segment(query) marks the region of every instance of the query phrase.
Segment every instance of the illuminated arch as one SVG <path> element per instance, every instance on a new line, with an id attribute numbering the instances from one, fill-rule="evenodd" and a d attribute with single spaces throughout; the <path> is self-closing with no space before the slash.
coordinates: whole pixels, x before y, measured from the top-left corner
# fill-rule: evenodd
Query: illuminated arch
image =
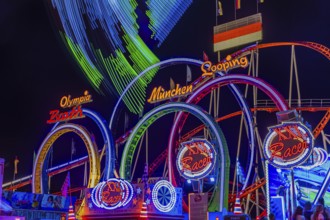
<path id="1" fill-rule="evenodd" d="M 111 116 L 109 126 L 111 131 L 114 121 L 114 119 L 117 113 L 119 106 L 127 92 L 133 87 L 138 80 L 150 71 L 154 69 L 155 68 L 162 68 L 173 65 L 178 64 L 189 64 L 197 66 L 201 66 L 204 62 L 196 59 L 188 58 L 171 58 L 173 59 L 164 60 L 150 66 L 143 71 L 129 83 L 121 94 L 113 110 L 113 112 Z M 230 85 L 230 89 L 234 88 L 235 86 L 231 84 Z M 237 94 L 238 97 L 241 94 Z"/>
<path id="2" fill-rule="evenodd" d="M 66 133 L 73 132 L 77 134 L 83 141 L 86 146 L 88 154 L 90 167 L 89 181 L 88 182 L 87 188 L 91 188 L 95 186 L 99 182 L 100 176 L 100 163 L 98 153 L 96 147 L 91 139 L 89 134 L 87 130 L 81 126 L 69 123 L 67 123 L 58 126 L 51 131 L 46 137 L 42 143 L 37 154 L 33 168 L 32 179 L 32 193 L 45 193 L 43 184 L 42 179 L 42 173 L 45 159 L 49 150 L 54 142 L 61 136 Z"/>
<path id="3" fill-rule="evenodd" d="M 219 211 L 221 211 L 224 206 L 228 195 L 224 192 L 228 192 L 228 185 L 229 179 L 227 178 L 229 174 L 229 167 L 230 161 L 227 144 L 224 139 L 221 129 L 212 117 L 198 106 L 190 104 L 175 102 L 161 105 L 145 114 L 145 116 L 137 123 L 127 141 L 124 149 L 120 167 L 120 177 L 126 179 L 131 178 L 131 168 L 133 157 L 137 144 L 147 128 L 159 118 L 170 113 L 181 111 L 187 112 L 195 116 L 203 122 L 208 128 L 214 141 L 219 156 L 218 158 L 219 162 L 218 171 L 220 172 L 215 171 L 220 177 L 220 186 L 222 190 L 219 191 Z M 169 166 L 173 166 L 170 163 Z"/>
<path id="4" fill-rule="evenodd" d="M 254 131 L 252 118 L 249 107 L 237 88 L 233 84 L 237 83 L 250 84 L 255 86 L 262 91 L 267 94 L 276 105 L 280 111 L 284 111 L 288 109 L 287 105 L 283 97 L 270 85 L 264 81 L 258 78 L 245 75 L 236 74 L 232 74 L 226 75 L 219 73 L 221 76 L 214 79 L 206 83 L 198 88 L 192 95 L 187 98 L 186 103 L 191 103 L 196 104 L 213 89 L 216 87 L 222 86 L 230 84 L 232 90 L 234 95 L 243 111 L 244 116 L 247 121 L 248 131 L 248 136 L 250 141 L 251 155 L 247 172 L 247 177 L 242 189 L 246 189 L 253 167 L 253 160 L 255 148 L 254 137 Z M 177 185 L 174 175 L 173 166 L 169 165 L 173 163 L 172 153 L 174 151 L 176 136 L 178 129 L 187 116 L 187 114 L 180 112 L 174 120 L 169 139 L 168 149 L 169 179 L 171 183 L 175 186 Z M 219 183 L 217 178 L 216 184 L 220 184 Z"/>
<path id="5" fill-rule="evenodd" d="M 224 75 L 208 82 L 197 89 L 186 101 L 186 103 L 191 103 L 195 104 L 211 91 L 215 86 L 222 86 L 230 84 L 250 84 L 255 86 L 262 91 L 267 94 L 276 105 L 279 110 L 282 111 L 288 110 L 288 107 L 283 97 L 270 85 L 264 81 L 258 78 L 245 75 L 237 74 L 231 74 L 229 75 Z M 169 152 L 172 152 L 174 145 L 175 136 L 180 120 L 182 120 L 183 113 L 179 113 L 174 121 L 169 140 Z M 239 103 L 242 108 L 245 115 L 250 115 L 246 113 L 251 111 L 249 109 L 244 99 L 239 98 L 240 94 L 238 90 L 234 86 L 235 96 L 239 102 Z M 249 129 L 249 136 L 250 138 L 254 136 L 253 131 L 253 125 L 251 117 L 247 117 Z M 173 176 L 173 172 L 169 165 L 169 174 L 170 182 L 175 183 Z M 172 159 L 171 154 L 168 154 L 168 160 L 170 165 L 172 163 Z M 251 172 L 252 164 L 250 164 L 248 174 Z M 254 144 L 251 150 L 254 151 Z M 246 182 L 243 187 L 246 188 Z"/>
<path id="6" fill-rule="evenodd" d="M 105 167 L 103 171 L 104 175 L 102 180 L 106 180 L 114 177 L 114 173 L 113 173 L 115 166 L 115 153 L 114 148 L 115 150 L 115 144 L 113 138 L 113 137 L 105 119 L 97 113 L 96 112 L 86 108 L 82 108 L 83 114 L 94 121 L 100 130 L 104 141 L 104 145 L 106 146 L 105 157 Z M 62 123 L 58 122 L 53 126 L 52 130 L 53 130 L 60 124 Z"/>

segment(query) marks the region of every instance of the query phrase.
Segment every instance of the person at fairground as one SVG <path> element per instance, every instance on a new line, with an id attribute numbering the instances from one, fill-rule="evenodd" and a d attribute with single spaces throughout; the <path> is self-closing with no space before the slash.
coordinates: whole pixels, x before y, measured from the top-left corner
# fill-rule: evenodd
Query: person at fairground
<path id="1" fill-rule="evenodd" d="M 312 205 L 311 202 L 307 201 L 304 206 L 304 213 L 303 213 L 306 220 L 311 220 L 311 216 L 313 213 L 312 209 Z"/>
<path id="2" fill-rule="evenodd" d="M 270 213 L 269 216 L 269 220 L 275 220 L 275 215 L 272 213 Z"/>
<path id="3" fill-rule="evenodd" d="M 305 220 L 305 218 L 303 214 L 303 208 L 300 206 L 298 206 L 295 210 L 295 211 L 292 217 L 292 220 Z"/>
<path id="4" fill-rule="evenodd" d="M 315 207 L 314 213 L 312 214 L 311 219 L 312 220 L 327 220 L 329 219 L 327 215 L 324 211 L 324 208 L 322 204 L 317 204 Z"/>
<path id="5" fill-rule="evenodd" d="M 326 206 L 325 205 L 324 198 L 322 197 L 318 199 L 318 203 L 316 204 L 321 204 L 323 206 L 325 215 L 328 217 L 326 218 L 330 218 L 330 213 Z"/>

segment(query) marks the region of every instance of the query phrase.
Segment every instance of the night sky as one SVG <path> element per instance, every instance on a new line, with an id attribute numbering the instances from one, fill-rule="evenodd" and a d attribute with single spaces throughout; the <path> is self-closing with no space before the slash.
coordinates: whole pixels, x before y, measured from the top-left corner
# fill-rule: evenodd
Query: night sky
<path id="1" fill-rule="evenodd" d="M 5 182 L 13 178 L 13 162 L 16 155 L 20 158 L 18 178 L 31 174 L 33 153 L 38 149 L 41 143 L 51 128 L 46 122 L 49 117 L 49 111 L 53 109 L 59 109 L 59 100 L 63 95 L 81 96 L 86 89 L 92 93 L 94 102 L 87 107 L 98 111 L 108 121 L 117 97 L 113 95 L 101 96 L 94 91 L 60 40 L 58 32 L 47 9 L 44 1 L 38 0 L 27 0 L 23 1 L 1 0 L 0 5 L 0 68 L 1 80 L 0 93 L 1 103 L 0 114 L 1 118 L 0 135 L 0 156 L 6 160 L 5 175 Z M 263 43 L 289 41 L 311 41 L 330 47 L 330 21 L 329 17 L 330 1 L 291 0 L 266 0 L 257 7 L 263 18 Z M 203 50 L 207 53 L 210 59 L 216 61 L 216 55 L 213 51 L 212 36 L 215 23 L 215 1 L 198 0 L 192 4 L 160 48 L 152 48 L 160 60 L 176 57 L 187 57 L 202 59 Z M 297 58 L 302 98 L 330 98 L 329 60 L 316 52 L 306 48 L 297 48 Z M 260 52 L 260 77 L 269 82 L 286 97 L 288 93 L 288 81 L 290 62 L 290 47 L 265 49 Z M 219 24 L 234 20 L 234 1 L 228 1 L 222 0 L 224 15 L 216 19 Z M 242 8 L 236 12 L 237 19 L 257 12 L 256 0 L 241 0 Z M 241 48 L 222 52 L 223 57 L 228 54 Z M 151 83 L 156 86 L 162 78 L 157 78 Z M 320 118 L 319 117 L 314 122 L 312 117 L 310 123 L 315 126 Z M 71 142 L 67 142 L 65 147 L 69 147 Z M 119 130 L 114 136 L 121 135 Z M 196 72 L 194 78 L 200 73 Z"/>

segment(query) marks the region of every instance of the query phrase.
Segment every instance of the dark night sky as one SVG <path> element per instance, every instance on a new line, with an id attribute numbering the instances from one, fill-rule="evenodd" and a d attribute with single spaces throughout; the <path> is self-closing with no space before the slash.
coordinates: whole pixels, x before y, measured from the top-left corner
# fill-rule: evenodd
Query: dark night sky
<path id="1" fill-rule="evenodd" d="M 81 71 L 68 54 L 61 41 L 42 0 L 0 0 L 0 68 L 1 80 L 0 93 L 1 103 L 0 114 L 1 118 L 0 135 L 0 156 L 6 160 L 5 180 L 12 179 L 13 161 L 16 154 L 20 158 L 18 178 L 31 173 L 33 151 L 38 149 L 40 144 L 52 126 L 46 124 L 50 110 L 59 108 L 59 100 L 64 95 L 80 96 L 87 88 L 93 95 L 94 103 L 88 106 L 100 112 L 103 117 L 109 120 L 116 96 L 106 97 L 97 94 L 88 83 Z M 261 43 L 288 41 L 312 41 L 330 47 L 330 21 L 329 17 L 330 1 L 291 0 L 265 0 L 264 4 L 259 4 L 259 11 L 263 16 L 264 39 Z M 212 34 L 215 21 L 215 1 L 198 0 L 193 3 L 169 36 L 161 48 L 154 50 L 161 60 L 173 57 L 189 57 L 202 59 L 202 52 L 206 51 L 212 61 L 217 59 L 212 49 Z M 330 91 L 328 86 L 330 82 L 329 71 L 329 60 L 314 51 L 304 48 L 297 48 L 298 69 L 303 98 L 330 98 Z M 283 95 L 287 97 L 288 86 L 287 82 L 290 62 L 290 47 L 270 49 L 266 52 L 261 52 L 261 76 L 275 86 Z M 242 9 L 237 12 L 237 19 L 257 12 L 255 0 L 242 0 Z M 218 18 L 218 23 L 223 23 L 234 19 L 233 1 L 227 1 L 223 0 L 224 16 Z"/>

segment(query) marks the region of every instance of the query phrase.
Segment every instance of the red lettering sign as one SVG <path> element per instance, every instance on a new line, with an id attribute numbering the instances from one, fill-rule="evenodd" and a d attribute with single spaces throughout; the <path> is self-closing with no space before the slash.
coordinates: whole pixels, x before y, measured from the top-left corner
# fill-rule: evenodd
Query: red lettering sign
<path id="1" fill-rule="evenodd" d="M 188 179 L 198 179 L 203 178 L 211 172 L 214 166 L 215 160 L 215 151 L 213 147 L 207 140 L 203 139 L 194 139 L 191 141 L 181 143 L 182 147 L 178 154 L 177 163 L 177 167 L 182 176 Z"/>
<path id="2" fill-rule="evenodd" d="M 313 145 L 313 136 L 310 130 L 304 125 L 299 122 L 286 122 L 282 124 L 270 128 L 270 132 L 267 136 L 265 142 L 264 151 L 266 159 L 276 167 L 285 168 L 290 168 L 298 165 L 306 160 L 309 156 L 312 151 Z"/>
<path id="3" fill-rule="evenodd" d="M 83 113 L 81 106 L 74 106 L 71 111 L 65 112 L 61 112 L 58 110 L 54 110 L 50 111 L 50 119 L 48 120 L 47 121 L 48 124 L 50 124 L 58 122 L 66 121 L 75 119 L 84 118 L 85 116 Z"/>
<path id="4" fill-rule="evenodd" d="M 123 191 L 121 187 L 119 182 L 107 182 L 105 187 L 103 188 L 102 195 L 102 202 L 110 206 L 114 206 L 118 204 L 118 203 L 122 201 L 122 197 Z"/>

